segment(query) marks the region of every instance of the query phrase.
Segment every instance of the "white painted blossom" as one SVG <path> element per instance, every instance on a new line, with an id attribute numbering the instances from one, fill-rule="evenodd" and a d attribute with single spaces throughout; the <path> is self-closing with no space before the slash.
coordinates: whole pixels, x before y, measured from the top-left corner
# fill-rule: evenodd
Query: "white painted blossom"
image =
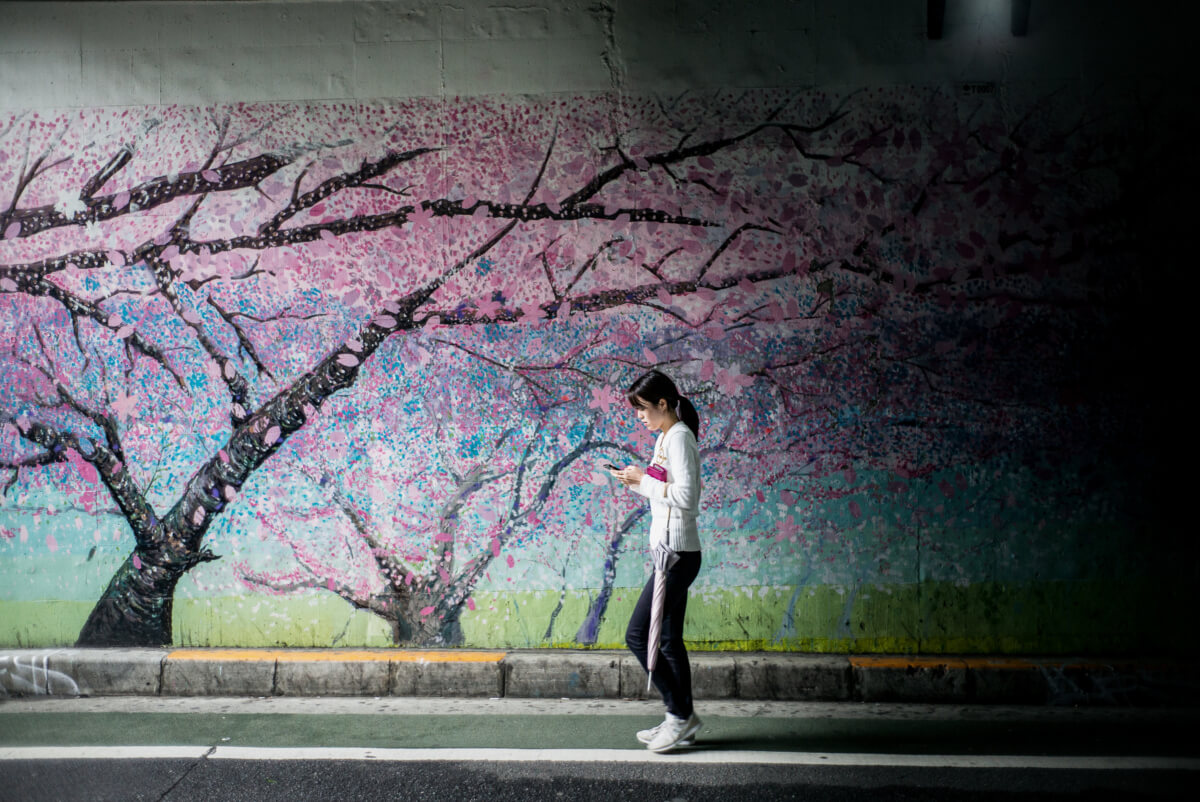
<path id="1" fill-rule="evenodd" d="M 55 205 L 55 209 L 68 218 L 72 218 L 77 214 L 85 211 L 87 207 L 85 202 L 77 193 L 70 190 L 65 190 L 59 194 L 58 199 Z"/>

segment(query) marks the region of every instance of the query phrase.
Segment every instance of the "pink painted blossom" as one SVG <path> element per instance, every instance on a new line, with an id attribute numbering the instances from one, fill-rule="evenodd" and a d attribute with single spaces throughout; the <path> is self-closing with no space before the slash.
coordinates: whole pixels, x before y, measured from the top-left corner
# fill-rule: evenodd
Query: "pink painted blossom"
<path id="1" fill-rule="evenodd" d="M 735 397 L 741 394 L 742 389 L 751 385 L 754 381 L 753 377 L 741 374 L 739 368 L 736 364 L 726 368 L 721 368 L 716 371 L 714 377 L 718 386 L 723 393 L 731 397 Z"/>
<path id="2" fill-rule="evenodd" d="M 800 532 L 801 528 L 792 515 L 788 515 L 785 519 L 776 522 L 776 533 L 775 540 L 779 542 L 795 538 Z"/>
<path id="3" fill-rule="evenodd" d="M 90 484 L 96 484 L 99 480 L 99 475 L 94 465 L 87 461 L 73 448 L 66 449 L 66 455 L 70 464 L 75 468 L 81 478 L 86 482 Z"/>
<path id="4" fill-rule="evenodd" d="M 587 405 L 589 409 L 596 409 L 606 413 L 615 406 L 619 406 L 626 404 L 625 394 L 608 385 L 600 385 L 592 388 L 590 400 Z"/>

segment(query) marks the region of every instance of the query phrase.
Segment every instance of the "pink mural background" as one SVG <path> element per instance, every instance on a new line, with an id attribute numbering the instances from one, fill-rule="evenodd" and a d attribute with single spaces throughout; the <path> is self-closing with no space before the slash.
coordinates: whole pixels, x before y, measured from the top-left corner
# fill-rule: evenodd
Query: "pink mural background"
<path id="1" fill-rule="evenodd" d="M 854 636 L 853 619 L 870 588 L 1020 585 L 1120 579 L 1136 528 L 1136 495 L 1118 466 L 1130 400 L 1102 375 L 1093 347 L 1114 332 L 1110 312 L 1131 281 L 1120 253 L 1130 237 L 1136 155 L 1113 113 L 1051 94 L 1020 101 L 893 87 L 855 92 L 753 92 L 663 97 L 603 96 L 105 109 L 0 117 L 0 355 L 6 379 L 0 393 L 3 548 L 32 560 L 117 547 L 123 556 L 79 632 L 79 644 L 171 644 L 174 591 L 189 571 L 219 571 L 225 588 L 271 600 L 303 593 L 331 594 L 387 622 L 393 643 L 464 643 L 461 617 L 475 613 L 481 590 L 587 590 L 588 603 L 565 622 L 562 603 L 530 628 L 566 631 L 568 643 L 595 644 L 615 593 L 641 582 L 645 511 L 598 470 L 600 461 L 640 462 L 651 444 L 634 426 L 622 389 L 650 366 L 672 374 L 701 410 L 706 564 L 697 593 L 775 586 L 788 597 L 776 619 L 745 629 L 746 643 L 790 642 L 810 587 L 837 587 L 846 607 L 828 636 Z M 12 598 L 56 598 L 73 580 L 59 570 L 6 577 Z M 1000 644 L 1014 612 L 958 611 Z M 880 636 L 904 642 L 918 625 L 905 613 Z M 700 616 L 696 639 L 720 641 Z"/>

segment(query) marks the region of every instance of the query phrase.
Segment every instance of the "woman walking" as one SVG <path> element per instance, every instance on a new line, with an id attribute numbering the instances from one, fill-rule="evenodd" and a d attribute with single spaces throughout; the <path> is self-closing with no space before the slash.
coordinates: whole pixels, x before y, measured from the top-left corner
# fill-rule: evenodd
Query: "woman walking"
<path id="1" fill-rule="evenodd" d="M 646 470 L 631 465 L 612 472 L 627 487 L 649 499 L 651 511 L 650 544 L 657 565 L 665 565 L 665 591 L 660 581 L 660 598 L 662 602 L 661 636 L 656 643 L 648 643 L 655 578 L 646 583 L 628 625 L 625 642 L 646 670 L 651 649 L 660 650 L 661 658 L 655 661 L 649 676 L 666 704 L 666 718 L 656 727 L 636 733 L 639 740 L 656 753 L 691 745 L 702 723 L 693 710 L 691 672 L 683 637 L 688 590 L 697 575 L 701 564 L 700 544 L 696 522 L 701 488 L 699 454 L 697 442 L 699 422 L 696 410 L 667 375 L 652 369 L 635 381 L 626 394 L 641 423 L 658 434 L 651 463 Z"/>

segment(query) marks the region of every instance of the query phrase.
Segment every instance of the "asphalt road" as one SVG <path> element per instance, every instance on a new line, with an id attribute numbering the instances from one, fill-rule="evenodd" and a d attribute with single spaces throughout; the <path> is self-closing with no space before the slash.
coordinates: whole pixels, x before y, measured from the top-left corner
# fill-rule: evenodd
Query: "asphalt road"
<path id="1" fill-rule="evenodd" d="M 448 800 L 644 800 L 648 802 L 687 800 L 874 800 L 1158 799 L 1190 797 L 1196 772 L 1145 773 L 958 769 L 922 770 L 760 766 L 651 767 L 617 763 L 514 764 L 502 762 L 462 763 L 457 762 L 379 763 L 353 761 L 132 761 L 19 761 L 5 765 L 2 799 L 175 800 L 409 800 L 413 802 L 444 802 Z"/>
<path id="2" fill-rule="evenodd" d="M 601 800 L 902 800 L 1149 799 L 1182 798 L 1200 777 L 1199 711 L 725 702 L 700 707 L 705 724 L 695 749 L 658 757 L 638 747 L 632 733 L 659 720 L 660 708 L 652 703 L 576 700 L 300 699 L 106 699 L 0 701 L 0 800 L 307 800 Z"/>

